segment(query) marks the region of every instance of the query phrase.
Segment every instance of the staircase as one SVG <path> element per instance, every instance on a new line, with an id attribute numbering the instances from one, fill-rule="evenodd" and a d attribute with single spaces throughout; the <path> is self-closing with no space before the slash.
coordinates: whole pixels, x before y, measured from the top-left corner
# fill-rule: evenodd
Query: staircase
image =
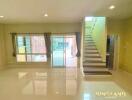
<path id="1" fill-rule="evenodd" d="M 106 68 L 106 63 L 102 61 L 102 59 L 97 49 L 94 41 L 93 40 L 91 35 L 89 34 L 85 34 L 84 36 L 83 47 L 84 51 L 83 49 L 83 71 L 85 75 L 86 75 L 92 72 L 93 74 L 93 72 L 97 72 L 98 71 L 99 72 L 104 71 L 104 72 L 109 70 Z"/>

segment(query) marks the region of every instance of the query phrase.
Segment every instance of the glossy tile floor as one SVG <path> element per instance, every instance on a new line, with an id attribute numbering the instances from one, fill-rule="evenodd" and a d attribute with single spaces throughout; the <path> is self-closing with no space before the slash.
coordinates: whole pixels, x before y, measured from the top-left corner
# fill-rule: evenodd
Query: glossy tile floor
<path id="1" fill-rule="evenodd" d="M 130 76 L 125 73 L 120 71 L 116 72 L 115 73 L 114 71 L 112 76 L 88 76 L 84 77 L 81 73 L 80 68 L 74 67 L 72 68 L 12 68 L 0 71 L 0 100 L 132 100 L 132 76 Z"/>

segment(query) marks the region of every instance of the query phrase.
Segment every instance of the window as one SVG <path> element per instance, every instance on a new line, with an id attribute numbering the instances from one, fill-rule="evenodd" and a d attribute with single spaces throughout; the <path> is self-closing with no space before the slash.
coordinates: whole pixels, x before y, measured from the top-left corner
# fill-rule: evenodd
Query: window
<path id="1" fill-rule="evenodd" d="M 16 52 L 17 56 L 17 62 L 45 62 L 47 61 L 46 50 L 44 35 L 34 34 L 17 34 L 16 39 L 17 48 Z"/>

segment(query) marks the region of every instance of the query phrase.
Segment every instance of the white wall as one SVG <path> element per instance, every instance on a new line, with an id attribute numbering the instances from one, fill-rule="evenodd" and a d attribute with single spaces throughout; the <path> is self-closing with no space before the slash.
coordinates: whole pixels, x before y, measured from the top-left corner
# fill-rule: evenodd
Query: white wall
<path id="1" fill-rule="evenodd" d="M 123 30 L 123 20 L 118 20 L 108 19 L 107 22 L 107 34 L 121 34 Z"/>
<path id="2" fill-rule="evenodd" d="M 24 33 L 28 32 L 33 33 L 42 33 L 46 32 L 59 33 L 77 32 L 80 32 L 81 30 L 81 23 L 53 23 L 55 24 L 50 23 L 48 24 L 5 24 L 5 32 L 6 48 L 6 61 L 8 65 L 12 64 L 10 65 L 16 64 L 16 58 L 12 56 L 12 51 L 13 51 L 12 47 L 12 43 L 11 36 L 9 33 L 13 32 L 20 33 Z"/>

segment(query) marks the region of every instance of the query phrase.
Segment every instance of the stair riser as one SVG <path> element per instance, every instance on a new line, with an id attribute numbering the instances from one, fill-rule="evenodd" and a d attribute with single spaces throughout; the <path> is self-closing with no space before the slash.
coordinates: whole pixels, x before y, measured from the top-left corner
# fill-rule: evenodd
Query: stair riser
<path id="1" fill-rule="evenodd" d="M 84 43 L 90 43 L 88 42 L 95 43 L 94 41 L 93 41 L 84 41 Z"/>
<path id="2" fill-rule="evenodd" d="M 83 53 L 88 54 L 100 54 L 97 52 L 88 52 L 86 51 Z"/>
<path id="3" fill-rule="evenodd" d="M 82 45 L 86 48 L 92 48 L 90 47 L 96 48 L 96 45 L 93 43 L 85 43 Z"/>
<path id="4" fill-rule="evenodd" d="M 83 70 L 84 72 L 87 71 L 108 71 L 108 69 L 101 68 L 97 68 L 91 69 L 87 68 Z"/>
<path id="5" fill-rule="evenodd" d="M 85 52 L 99 52 L 96 50 L 88 50 Z"/>
<path id="6" fill-rule="evenodd" d="M 102 58 L 99 56 L 85 56 L 83 57 L 90 58 Z"/>
<path id="7" fill-rule="evenodd" d="M 89 71 L 84 71 L 85 75 L 113 75 L 108 71 L 106 71 L 102 72 L 103 71 L 99 72 L 101 71 L 91 71 L 93 72 Z"/>
<path id="8" fill-rule="evenodd" d="M 100 56 L 99 53 L 93 54 L 91 54 L 85 53 L 85 56 Z"/>
<path id="9" fill-rule="evenodd" d="M 95 48 L 83 48 L 86 50 L 98 50 Z"/>
<path id="10" fill-rule="evenodd" d="M 97 46 L 93 43 L 86 43 L 86 41 L 83 45 L 87 47 L 92 46 Z"/>
<path id="11" fill-rule="evenodd" d="M 96 65 L 84 65 L 82 66 L 88 68 L 86 67 L 91 67 L 95 68 L 93 67 L 98 68 L 96 67 L 101 68 L 105 68 L 107 66 L 103 65 L 105 66 L 100 65 L 96 66 L 98 65 L 94 66 Z"/>
<path id="12" fill-rule="evenodd" d="M 87 46 L 88 45 L 95 45 L 95 43 L 93 42 L 84 42 L 83 44 Z"/>
<path id="13" fill-rule="evenodd" d="M 95 60 L 97 61 L 89 60 L 85 60 L 87 61 L 83 61 L 83 63 L 104 63 L 101 61 Z"/>
<path id="14" fill-rule="evenodd" d="M 94 46 L 88 46 L 86 47 L 86 46 L 83 48 L 88 49 L 90 50 L 91 49 L 96 49 L 96 47 Z"/>
<path id="15" fill-rule="evenodd" d="M 83 63 L 84 66 L 106 66 L 106 64 L 101 62 L 102 63 Z"/>
<path id="16" fill-rule="evenodd" d="M 84 61 L 102 61 L 102 59 L 100 58 L 84 58 Z"/>
<path id="17" fill-rule="evenodd" d="M 93 41 L 93 39 L 91 38 L 84 38 L 84 41 Z"/>
<path id="18" fill-rule="evenodd" d="M 87 47 L 92 47 L 92 46 L 96 48 L 96 45 L 93 43 L 84 43 L 84 46 Z"/>

